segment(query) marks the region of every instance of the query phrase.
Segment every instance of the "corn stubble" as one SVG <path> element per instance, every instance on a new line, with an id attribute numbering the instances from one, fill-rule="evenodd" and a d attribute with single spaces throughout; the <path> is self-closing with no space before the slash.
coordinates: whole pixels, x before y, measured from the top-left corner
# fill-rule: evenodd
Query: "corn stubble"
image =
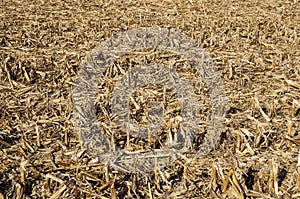
<path id="1" fill-rule="evenodd" d="M 299 46 L 300 42 L 300 5 L 298 1 L 270 1 L 162 1 L 102 1 L 86 2 L 38 1 L 34 3 L 14 1 L 2 1 L 0 16 L 0 186 L 0 198 L 202 198 L 300 198 L 299 142 L 300 94 L 299 88 L 300 74 L 299 68 L 300 60 Z M 194 38 L 209 52 L 223 79 L 227 99 L 226 120 L 222 134 L 223 139 L 207 157 L 197 158 L 197 147 L 203 143 L 210 116 L 210 100 L 207 94 L 206 85 L 194 85 L 192 79 L 195 71 L 191 71 L 181 57 L 165 52 L 146 51 L 133 53 L 109 67 L 105 76 L 99 79 L 99 91 L 95 99 L 98 110 L 98 120 L 106 134 L 114 144 L 131 152 L 161 147 L 173 141 L 180 125 L 180 103 L 167 88 L 160 85 L 151 85 L 135 92 L 129 104 L 132 119 L 138 124 L 146 126 L 149 121 L 147 110 L 154 103 L 161 103 L 167 119 L 160 118 L 161 128 L 158 132 L 151 132 L 142 139 L 137 139 L 113 125 L 113 117 L 109 111 L 109 94 L 118 75 L 125 73 L 129 68 L 151 61 L 161 61 L 176 68 L 190 80 L 200 105 L 199 116 L 203 122 L 199 127 L 195 140 L 186 146 L 190 150 L 165 168 L 156 168 L 155 172 L 148 174 L 129 174 L 109 167 L 99 160 L 82 146 L 81 139 L 73 127 L 72 114 L 71 90 L 82 60 L 91 49 L 96 45 L 113 34 L 128 29 L 148 26 L 171 27 L 181 31 Z"/>

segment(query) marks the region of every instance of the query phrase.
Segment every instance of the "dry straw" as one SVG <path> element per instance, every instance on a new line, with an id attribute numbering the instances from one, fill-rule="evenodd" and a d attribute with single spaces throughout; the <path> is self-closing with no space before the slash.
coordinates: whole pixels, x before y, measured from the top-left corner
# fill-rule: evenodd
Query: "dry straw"
<path id="1" fill-rule="evenodd" d="M 195 198 L 299 198 L 300 184 L 299 158 L 300 100 L 299 90 L 300 74 L 299 68 L 300 60 L 300 5 L 298 1 L 279 0 L 255 1 L 176 1 L 70 1 L 40 1 L 32 2 L 3 0 L 0 7 L 0 198 Z M 199 42 L 210 54 L 223 80 L 228 101 L 226 112 L 226 121 L 217 147 L 209 156 L 191 161 L 195 157 L 207 130 L 204 122 L 195 139 L 190 145 L 190 151 L 164 169 L 159 168 L 150 175 L 129 175 L 111 168 L 101 162 L 81 145 L 81 140 L 73 126 L 71 92 L 83 59 L 95 46 L 115 33 L 138 27 L 157 27 L 174 28 L 185 33 Z M 120 66 L 130 65 L 130 60 L 158 59 L 167 63 L 184 63 L 181 58 L 168 54 L 146 51 L 121 61 Z M 210 110 L 210 104 L 205 84 L 195 85 L 199 90 L 195 92 L 201 105 L 200 112 L 205 121 Z M 139 140 L 115 139 L 115 143 L 139 148 Z M 98 121 L 105 124 L 105 110 L 99 110 Z M 169 121 L 161 121 L 165 126 L 170 127 Z M 192 76 L 192 70 L 182 72 Z M 106 99 L 107 95 L 97 96 Z"/>

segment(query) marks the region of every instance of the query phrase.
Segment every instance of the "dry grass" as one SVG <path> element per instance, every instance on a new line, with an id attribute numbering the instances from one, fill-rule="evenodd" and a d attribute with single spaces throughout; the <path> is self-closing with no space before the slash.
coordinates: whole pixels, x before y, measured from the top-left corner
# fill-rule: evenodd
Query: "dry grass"
<path id="1" fill-rule="evenodd" d="M 12 1 L 3 0 L 0 4 L 0 166 L 0 198 L 203 198 L 300 198 L 300 167 L 297 163 L 299 154 L 300 136 L 300 4 L 297 0 L 283 1 L 183 1 L 94 1 Z M 195 159 L 185 166 L 187 161 L 195 157 L 196 147 L 166 168 L 144 176 L 135 174 L 125 174 L 107 167 L 102 163 L 96 163 L 92 154 L 82 147 L 72 120 L 71 90 L 82 60 L 100 42 L 115 33 L 129 29 L 146 26 L 159 27 L 171 27 L 183 32 L 200 42 L 211 55 L 222 76 L 228 101 L 226 113 L 226 120 L 220 143 L 210 155 L 201 159 Z"/>

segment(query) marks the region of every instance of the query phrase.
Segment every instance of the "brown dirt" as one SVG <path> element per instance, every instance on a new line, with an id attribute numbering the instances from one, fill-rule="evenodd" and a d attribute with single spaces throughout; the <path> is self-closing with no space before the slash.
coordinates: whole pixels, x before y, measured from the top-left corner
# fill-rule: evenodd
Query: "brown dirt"
<path id="1" fill-rule="evenodd" d="M 203 198 L 300 198 L 300 167 L 297 163 L 299 154 L 300 138 L 300 5 L 299 0 L 281 1 L 272 0 L 264 1 L 181 1 L 177 0 L 173 1 L 116 1 L 14 1 L 2 0 L 0 4 L 0 154 L 0 198 Z M 82 60 L 98 44 L 115 33 L 138 27 L 159 27 L 174 28 L 185 33 L 199 42 L 212 57 L 223 79 L 227 97 L 226 120 L 220 143 L 210 155 L 201 159 L 196 159 L 185 166 L 186 161 L 196 156 L 196 147 L 183 157 L 164 169 L 145 176 L 134 174 L 126 174 L 107 167 L 102 163 L 91 163 L 94 157 L 82 148 L 79 137 L 72 121 L 72 111 L 71 90 Z"/>

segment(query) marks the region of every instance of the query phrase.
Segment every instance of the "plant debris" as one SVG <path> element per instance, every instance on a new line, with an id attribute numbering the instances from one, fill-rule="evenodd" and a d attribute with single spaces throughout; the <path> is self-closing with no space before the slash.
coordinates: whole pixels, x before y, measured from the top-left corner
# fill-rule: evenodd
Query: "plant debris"
<path id="1" fill-rule="evenodd" d="M 0 8 L 0 173 L 0 198 L 192 198 L 299 198 L 300 194 L 300 113 L 300 2 L 296 0 L 238 1 L 185 0 L 163 1 L 154 0 L 136 1 L 103 0 L 87 1 L 15 1 L 2 0 Z M 223 128 L 221 141 L 208 156 L 197 158 L 197 150 L 207 132 L 211 108 L 205 84 L 194 85 L 204 123 L 199 130 L 197 138 L 189 147 L 189 151 L 165 168 L 157 168 L 155 172 L 144 174 L 135 173 L 129 174 L 108 166 L 83 146 L 72 119 L 72 89 L 82 62 L 94 47 L 114 34 L 138 27 L 156 27 L 173 28 L 195 39 L 209 53 L 222 78 L 227 99 L 226 112 L 226 121 Z M 115 143 L 121 147 L 132 146 L 131 151 L 156 147 L 160 148 L 168 140 L 168 130 L 177 131 L 168 127 L 168 121 L 163 122 L 162 128 L 149 143 L 146 139 L 138 140 L 121 133 L 114 135 Z M 147 108 L 153 103 L 144 99 L 159 100 L 151 94 L 153 90 L 159 91 L 159 97 L 165 92 L 159 84 L 136 91 L 130 105 L 134 111 L 131 116 L 138 123 L 147 124 Z M 168 64 L 181 58 L 168 52 L 146 50 L 142 52 L 136 52 L 117 60 L 125 69 L 132 60 L 137 65 L 157 60 Z M 111 88 L 99 78 L 99 95 L 95 96 L 99 123 L 108 122 L 100 105 L 110 98 L 109 94 L 100 96 Z M 169 103 L 175 102 L 170 108 L 169 121 L 178 116 L 179 106 L 171 91 L 167 91 Z M 193 71 L 185 70 L 186 76 L 193 76 Z M 143 111 L 135 108 L 135 104 L 143 106 Z"/>

